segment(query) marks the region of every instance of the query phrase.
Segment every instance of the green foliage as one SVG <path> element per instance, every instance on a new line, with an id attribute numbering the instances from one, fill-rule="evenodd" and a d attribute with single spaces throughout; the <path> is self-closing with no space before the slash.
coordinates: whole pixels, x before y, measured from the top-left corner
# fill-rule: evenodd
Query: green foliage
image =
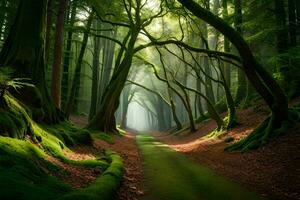
<path id="1" fill-rule="evenodd" d="M 9 67 L 1 67 L 0 70 L 0 96 L 1 98 L 4 96 L 5 92 L 8 92 L 8 89 L 13 89 L 17 91 L 21 88 L 25 86 L 30 87 L 35 87 L 31 84 L 27 83 L 29 79 L 25 78 L 12 78 L 13 76 L 14 71 Z"/>

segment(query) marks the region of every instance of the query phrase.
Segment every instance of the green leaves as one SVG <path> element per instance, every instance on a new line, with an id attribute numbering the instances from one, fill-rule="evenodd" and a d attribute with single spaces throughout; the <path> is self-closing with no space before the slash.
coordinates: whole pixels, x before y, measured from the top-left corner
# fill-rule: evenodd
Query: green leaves
<path id="1" fill-rule="evenodd" d="M 9 67 L 3 67 L 1 68 L 0 69 L 0 97 L 3 97 L 4 93 L 8 91 L 7 90 L 11 88 L 17 91 L 21 88 L 26 86 L 29 87 L 34 87 L 34 85 L 29 83 L 30 79 L 28 78 L 12 78 L 13 76 L 14 71 Z"/>

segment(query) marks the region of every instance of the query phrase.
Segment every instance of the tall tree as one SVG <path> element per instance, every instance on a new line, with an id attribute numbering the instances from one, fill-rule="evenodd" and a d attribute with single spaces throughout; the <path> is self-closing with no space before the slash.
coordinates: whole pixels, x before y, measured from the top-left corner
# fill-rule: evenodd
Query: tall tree
<path id="1" fill-rule="evenodd" d="M 92 68 L 92 79 L 91 98 L 91 102 L 89 115 L 89 119 L 92 119 L 94 116 L 96 112 L 98 95 L 99 74 L 100 63 L 101 39 L 98 37 L 94 37 L 93 41 L 94 41 L 93 61 Z M 94 21 L 94 28 L 97 29 L 101 26 L 99 26 L 99 21 L 100 20 L 96 19 Z"/>
<path id="2" fill-rule="evenodd" d="M 40 92 L 35 92 L 30 88 L 20 90 L 19 99 L 23 100 L 29 96 L 36 99 L 39 95 L 41 99 L 37 101 L 35 106 L 39 106 L 39 110 L 35 109 L 34 116 L 37 120 L 42 120 L 50 123 L 60 121 L 61 117 L 52 101 L 50 96 L 46 88 L 45 73 L 45 60 L 44 56 L 45 48 L 44 44 L 45 42 L 45 29 L 47 1 L 45 0 L 22 0 L 19 5 L 16 17 L 0 54 L 0 66 L 10 66 L 15 70 L 14 77 L 20 77 L 29 78 L 39 91 Z M 29 92 L 29 91 L 31 91 L 31 96 Z"/>
<path id="3" fill-rule="evenodd" d="M 59 3 L 58 18 L 57 16 L 56 29 L 55 41 L 54 54 L 54 58 L 52 70 L 52 74 L 51 91 L 52 97 L 56 106 L 56 107 L 60 108 L 61 106 L 61 70 L 62 52 L 64 33 L 65 12 L 67 5 L 67 0 L 60 0 Z"/>
<path id="4" fill-rule="evenodd" d="M 81 46 L 77 61 L 75 68 L 74 77 L 73 75 L 72 83 L 68 98 L 65 109 L 65 113 L 67 116 L 71 113 L 72 109 L 72 107 L 74 104 L 76 93 L 79 89 L 80 83 L 80 76 L 82 67 L 83 59 L 88 41 L 90 31 L 94 15 L 92 10 L 92 14 L 91 12 L 90 15 L 87 20 L 86 28 L 85 29 Z"/>
<path id="5" fill-rule="evenodd" d="M 199 18 L 205 21 L 217 29 L 235 45 L 241 57 L 241 61 L 243 65 L 243 68 L 249 80 L 253 85 L 254 87 L 263 98 L 265 100 L 271 111 L 271 115 L 253 132 L 245 139 L 230 147 L 230 150 L 234 150 L 241 149 L 245 150 L 254 148 L 268 141 L 268 139 L 274 135 L 274 131 L 276 130 L 280 132 L 280 129 L 288 119 L 289 112 L 287 100 L 286 96 L 277 83 L 265 70 L 258 62 L 253 55 L 248 45 L 240 34 L 220 18 L 203 8 L 192 0 L 178 0 L 181 4 Z"/>
<path id="6" fill-rule="evenodd" d="M 61 92 L 62 90 L 61 96 L 62 104 L 64 108 L 68 97 L 69 83 L 69 70 L 72 57 L 72 48 L 73 32 L 74 34 L 73 27 L 75 22 L 77 7 L 78 0 L 72 0 L 74 1 L 69 1 L 70 3 L 70 14 L 68 15 L 67 26 L 68 26 L 67 37 L 66 46 L 64 51 L 63 68 L 62 80 L 61 87 Z"/>
<path id="7" fill-rule="evenodd" d="M 238 68 L 238 79 L 237 84 L 238 82 L 236 94 L 235 101 L 237 104 L 241 102 L 242 100 L 246 98 L 247 90 L 247 82 L 244 70 Z M 242 35 L 242 23 L 243 19 L 242 12 L 242 1 L 240 0 L 234 0 L 234 6 L 235 10 L 234 19 L 234 24 L 236 29 L 238 33 Z"/>

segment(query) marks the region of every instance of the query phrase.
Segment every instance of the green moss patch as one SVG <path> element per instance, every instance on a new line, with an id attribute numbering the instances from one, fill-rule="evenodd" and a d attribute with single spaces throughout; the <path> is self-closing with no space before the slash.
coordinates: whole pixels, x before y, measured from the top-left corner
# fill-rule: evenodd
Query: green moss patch
<path id="1" fill-rule="evenodd" d="M 185 156 L 174 151 L 167 146 L 159 142 L 155 141 L 153 137 L 145 135 L 139 135 L 137 138 L 137 142 L 144 157 L 144 168 L 146 185 L 151 193 L 143 199 L 176 200 L 180 200 L 184 199 L 193 200 L 199 200 L 203 199 L 210 200 L 253 200 L 260 199 L 258 195 L 250 192 L 238 185 L 224 178 L 217 175 L 211 170 L 196 163 L 186 158 Z"/>
<path id="2" fill-rule="evenodd" d="M 62 200 L 100 200 L 98 199 L 105 200 L 110 200 L 115 199 L 115 196 L 121 183 L 121 181 L 123 173 L 123 164 L 121 159 L 120 156 L 113 152 L 107 150 L 106 155 L 112 160 L 111 164 L 107 170 L 98 178 L 97 178 L 95 182 L 88 187 L 79 191 L 76 191 L 72 193 L 66 195 L 59 199 Z"/>
<path id="3" fill-rule="evenodd" d="M 96 131 L 91 131 L 92 138 L 97 139 L 99 139 L 108 143 L 109 144 L 114 144 L 114 140 L 112 136 L 108 134 L 102 132 Z"/>
<path id="4" fill-rule="evenodd" d="M 42 199 L 55 199 L 67 192 L 71 192 L 73 189 L 56 178 L 48 175 L 48 171 L 59 170 L 59 168 L 49 162 L 45 158 L 45 153 L 36 146 L 27 141 L 23 141 L 7 137 L 0 137 L 0 191 L 0 199 L 20 199 L 29 200 Z"/>

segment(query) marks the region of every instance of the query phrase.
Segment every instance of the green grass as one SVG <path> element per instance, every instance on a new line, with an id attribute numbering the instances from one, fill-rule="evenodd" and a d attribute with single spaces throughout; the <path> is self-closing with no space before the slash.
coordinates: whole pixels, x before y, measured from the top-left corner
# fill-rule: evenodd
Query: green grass
<path id="1" fill-rule="evenodd" d="M 170 200 L 218 200 L 253 200 L 260 199 L 258 195 L 248 191 L 237 184 L 217 175 L 211 170 L 196 163 L 188 159 L 183 155 L 171 150 L 168 146 L 154 140 L 153 137 L 145 135 L 137 135 L 137 142 L 144 158 L 144 162 L 145 182 L 151 194 L 143 199 L 148 200 L 149 199 Z"/>

